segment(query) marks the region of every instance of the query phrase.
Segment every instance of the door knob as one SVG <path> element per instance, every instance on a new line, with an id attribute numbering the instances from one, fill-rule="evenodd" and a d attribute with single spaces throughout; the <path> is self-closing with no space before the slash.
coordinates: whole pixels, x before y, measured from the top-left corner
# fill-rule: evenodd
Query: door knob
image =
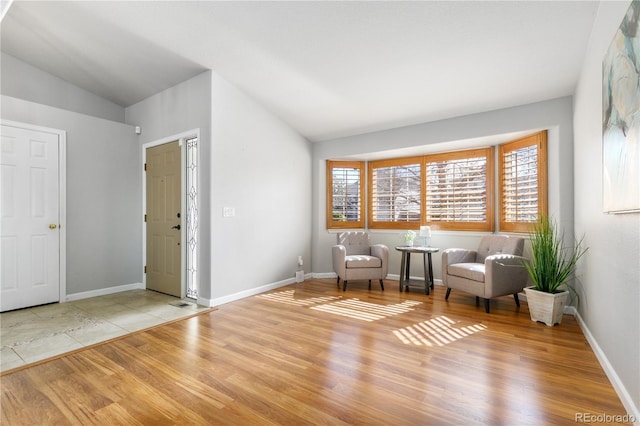
<path id="1" fill-rule="evenodd" d="M 51 228 L 52 230 L 57 228 L 57 225 L 55 224 L 50 224 L 49 226 L 50 230 Z"/>
<path id="2" fill-rule="evenodd" d="M 174 229 L 180 230 L 181 229 L 181 225 L 179 224 L 174 226 L 171 228 Z"/>

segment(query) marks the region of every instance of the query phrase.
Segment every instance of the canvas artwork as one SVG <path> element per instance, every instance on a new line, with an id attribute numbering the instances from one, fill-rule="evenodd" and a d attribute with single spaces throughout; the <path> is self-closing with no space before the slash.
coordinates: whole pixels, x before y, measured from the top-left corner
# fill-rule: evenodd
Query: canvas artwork
<path id="1" fill-rule="evenodd" d="M 640 212 L 640 34 L 639 30 L 640 0 L 633 0 L 605 56 L 603 63 L 603 207 L 605 212 L 612 213 Z"/>

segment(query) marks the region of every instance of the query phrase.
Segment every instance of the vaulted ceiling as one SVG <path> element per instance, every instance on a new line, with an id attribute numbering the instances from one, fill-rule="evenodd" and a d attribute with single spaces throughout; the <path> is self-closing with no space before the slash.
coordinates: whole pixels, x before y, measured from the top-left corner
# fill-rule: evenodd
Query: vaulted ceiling
<path id="1" fill-rule="evenodd" d="M 591 1 L 339 1 L 257 2 L 233 1 L 14 1 L 1 24 L 1 48 L 4 52 L 125 107 L 205 71 L 210 68 L 248 94 L 312 141 L 316 141 L 530 103 L 573 94 L 599 2 Z"/>

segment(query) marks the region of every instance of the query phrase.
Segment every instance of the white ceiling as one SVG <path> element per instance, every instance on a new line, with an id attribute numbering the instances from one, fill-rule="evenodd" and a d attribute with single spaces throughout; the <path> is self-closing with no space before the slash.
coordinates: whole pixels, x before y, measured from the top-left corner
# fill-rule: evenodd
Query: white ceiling
<path id="1" fill-rule="evenodd" d="M 366 2 L 300 1 L 296 2 L 138 1 L 113 2 L 109 1 L 14 1 L 1 24 L 2 51 L 125 107 L 209 69 L 236 85 L 312 141 L 317 141 L 502 108 L 570 95 L 574 92 L 598 4 L 594 1 L 380 1 Z"/>

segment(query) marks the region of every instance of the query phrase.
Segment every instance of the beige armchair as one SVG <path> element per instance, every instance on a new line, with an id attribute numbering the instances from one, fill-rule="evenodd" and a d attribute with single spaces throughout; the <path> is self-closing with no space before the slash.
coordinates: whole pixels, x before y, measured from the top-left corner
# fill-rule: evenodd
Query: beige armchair
<path id="1" fill-rule="evenodd" d="M 348 280 L 365 279 L 369 281 L 369 290 L 371 287 L 371 279 L 378 279 L 382 290 L 384 290 L 383 278 L 386 279 L 388 268 L 388 249 L 385 245 L 379 244 L 371 246 L 368 232 L 342 232 L 337 234 L 337 245 L 332 247 L 332 252 L 333 268 L 337 275 L 337 284 L 340 285 L 340 279 L 343 279 L 343 290 L 345 292 Z"/>
<path id="2" fill-rule="evenodd" d="M 520 306 L 518 295 L 527 284 L 528 275 L 523 265 L 524 257 L 522 257 L 524 245 L 524 238 L 504 235 L 489 235 L 482 238 L 477 251 L 462 249 L 447 249 L 442 252 L 442 275 L 443 283 L 447 289 L 445 299 L 447 301 L 452 289 L 460 290 L 476 296 L 476 301 L 483 297 L 486 313 L 490 312 L 490 298 L 513 294 L 517 306 Z"/>

